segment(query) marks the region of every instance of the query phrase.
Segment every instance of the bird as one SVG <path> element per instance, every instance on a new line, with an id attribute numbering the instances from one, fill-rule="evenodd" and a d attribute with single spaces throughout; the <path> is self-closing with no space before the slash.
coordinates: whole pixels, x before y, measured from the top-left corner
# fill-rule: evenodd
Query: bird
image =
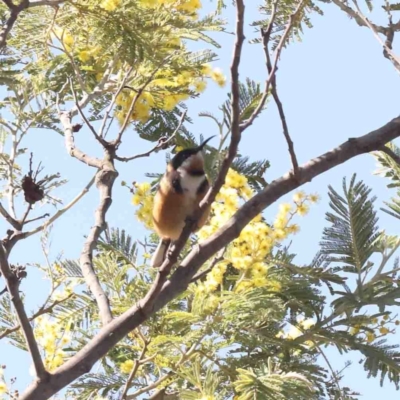
<path id="1" fill-rule="evenodd" d="M 151 267 L 158 268 L 163 263 L 169 247 L 172 242 L 177 240 L 180 236 L 187 220 L 199 208 L 199 204 L 206 194 L 210 186 L 209 181 L 204 169 L 204 161 L 203 150 L 206 144 L 215 136 L 211 136 L 198 146 L 185 149 L 177 152 L 167 165 L 167 169 L 160 181 L 158 189 L 154 198 L 154 203 L 152 212 L 153 224 L 156 232 L 160 238 L 159 243 L 153 255 L 150 263 Z M 191 232 L 194 232 L 201 228 L 207 220 L 210 212 L 210 207 L 207 208 Z"/>

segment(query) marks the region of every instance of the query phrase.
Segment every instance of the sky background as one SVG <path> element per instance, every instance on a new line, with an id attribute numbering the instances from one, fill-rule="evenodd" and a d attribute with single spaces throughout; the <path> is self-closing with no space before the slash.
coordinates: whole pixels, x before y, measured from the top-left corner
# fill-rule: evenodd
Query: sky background
<path id="1" fill-rule="evenodd" d="M 353 137 L 363 135 L 383 125 L 399 114 L 400 79 L 390 62 L 383 57 L 380 45 L 368 29 L 359 27 L 335 6 L 318 3 L 325 13 L 324 17 L 314 14 L 311 18 L 314 28 L 305 30 L 301 42 L 295 42 L 283 51 L 277 76 L 279 92 L 298 159 L 300 165 Z M 372 155 L 364 155 L 335 168 L 302 187 L 307 193 L 318 192 L 322 199 L 304 220 L 298 219 L 302 230 L 294 239 L 291 249 L 298 254 L 295 261 L 300 264 L 309 263 L 317 251 L 322 231 L 326 225 L 325 214 L 328 209 L 327 188 L 328 183 L 340 190 L 343 176 L 350 178 L 354 172 L 372 188 L 378 197 L 377 208 L 395 194 L 386 188 L 387 181 L 374 175 L 376 163 Z M 89 182 L 95 171 L 67 155 L 61 135 L 47 130 L 33 130 L 24 141 L 24 146 L 34 153 L 34 162 L 42 161 L 46 173 L 59 172 L 70 181 L 56 192 L 66 205 Z M 292 167 L 275 105 L 271 102 L 266 110 L 244 134 L 239 151 L 253 159 L 269 159 L 271 166 L 265 177 L 268 182 L 279 177 Z M 121 182 L 144 181 L 144 172 L 161 173 L 165 167 L 165 153 L 159 153 L 149 158 L 139 159 L 127 164 L 117 163 L 119 174 L 115 186 L 112 205 L 107 215 L 108 225 L 125 230 L 136 239 L 143 239 L 148 232 L 135 218 L 130 194 L 126 188 L 121 187 Z M 86 235 L 94 220 L 93 212 L 98 203 L 98 192 L 93 189 L 72 209 L 57 221 L 52 230 L 50 258 L 52 262 L 62 250 L 66 258 L 78 258 Z M 399 394 L 387 380 L 381 389 L 378 379 L 367 379 L 362 367 L 358 363 L 360 356 L 338 355 L 335 351 L 330 351 L 335 369 L 341 369 L 347 360 L 354 361 L 353 367 L 347 369 L 343 383 L 362 394 L 361 399 L 374 400 L 380 395 L 389 400 L 399 398 Z M 216 127 L 211 120 L 197 116 L 200 111 L 210 111 L 218 116 L 218 108 L 226 98 L 229 84 L 223 90 L 211 81 L 207 90 L 199 99 L 189 102 L 189 115 L 195 122 L 188 128 L 199 138 L 200 134 L 207 137 L 217 133 Z M 30 359 L 26 354 L 8 345 L 4 338 L 0 343 L 0 364 L 7 364 L 6 377 L 18 376 L 17 386 L 21 391 L 31 379 L 28 373 Z M 245 44 L 240 71 L 241 81 L 248 77 L 262 83 L 267 75 L 261 46 Z M 48 293 L 48 284 L 34 267 L 28 267 L 28 278 L 22 282 L 21 289 L 26 294 L 28 311 L 36 310 Z M 39 234 L 17 244 L 10 258 L 11 263 L 44 263 Z M 228 77 L 232 54 L 233 34 L 212 34 L 222 46 L 217 52 L 220 59 L 212 65 L 221 68 Z M 141 140 L 132 130 L 125 134 L 119 155 L 128 156 L 148 150 L 153 144 Z M 101 156 L 101 149 L 86 128 L 76 135 L 76 144 L 89 154 Z M 246 40 L 257 36 L 248 24 L 260 17 L 257 11 L 258 1 L 248 0 L 246 10 Z M 397 221 L 383 213 L 379 213 L 379 225 L 392 234 L 398 233 Z M 274 217 L 280 202 L 291 200 L 292 192 L 266 210 L 265 216 Z M 230 4 L 223 14 L 229 21 L 228 30 L 233 30 L 234 11 Z M 213 10 L 216 2 L 203 0 L 205 12 Z M 373 18 L 384 21 L 384 14 L 378 9 Z M 0 221 L 0 232 L 5 232 L 8 227 L 4 221 Z M 399 342 L 400 333 L 389 338 L 394 343 Z M 204 48 L 203 44 L 195 44 L 194 48 Z M 26 165 L 27 156 L 19 162 Z"/>

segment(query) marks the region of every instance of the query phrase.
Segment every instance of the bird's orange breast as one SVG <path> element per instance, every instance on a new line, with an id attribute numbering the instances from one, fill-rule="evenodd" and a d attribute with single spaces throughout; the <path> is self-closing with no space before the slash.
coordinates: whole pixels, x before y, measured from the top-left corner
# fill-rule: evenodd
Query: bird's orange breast
<path id="1" fill-rule="evenodd" d="M 164 239 L 168 239 L 177 240 L 179 237 L 185 224 L 187 217 L 191 216 L 195 211 L 205 194 L 205 193 L 193 198 L 180 193 L 176 193 L 171 186 L 167 178 L 163 177 L 160 183 L 160 187 L 154 199 L 153 214 L 153 220 L 155 229 L 158 235 Z M 197 225 L 198 229 L 205 224 L 209 214 L 209 208 L 203 215 Z"/>

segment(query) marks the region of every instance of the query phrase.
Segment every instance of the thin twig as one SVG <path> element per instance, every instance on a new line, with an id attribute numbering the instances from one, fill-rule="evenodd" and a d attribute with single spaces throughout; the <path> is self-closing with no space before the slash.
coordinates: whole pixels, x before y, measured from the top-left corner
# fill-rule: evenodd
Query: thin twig
<path id="1" fill-rule="evenodd" d="M 127 157 L 120 157 L 116 155 L 115 154 L 115 159 L 119 161 L 126 162 L 136 159 L 150 156 L 153 152 L 157 152 L 159 150 L 167 147 L 171 141 L 175 138 L 175 136 L 181 127 L 184 121 L 187 111 L 185 110 L 182 114 L 182 115 L 178 124 L 178 125 L 175 130 L 169 138 L 165 140 L 159 140 L 158 142 L 153 148 L 146 152 L 134 155 L 135 156 Z"/>
<path id="2" fill-rule="evenodd" d="M 131 373 L 130 373 L 125 385 L 121 396 L 121 400 L 125 400 L 127 398 L 127 394 L 131 383 L 137 372 L 140 365 L 140 362 L 143 358 L 147 350 L 147 348 L 149 343 L 146 339 L 144 342 L 143 348 L 139 357 L 134 363 Z"/>
<path id="3" fill-rule="evenodd" d="M 71 55 L 66 46 L 64 42 L 64 40 L 65 30 L 62 31 L 61 37 L 58 37 L 58 36 L 54 29 L 52 31 L 53 34 L 58 40 L 61 44 L 63 49 L 55 47 L 52 43 L 48 43 L 49 46 L 57 49 L 66 54 L 70 61 L 80 85 L 83 93 L 87 93 L 84 80 L 83 80 L 82 76 L 73 56 Z"/>
<path id="4" fill-rule="evenodd" d="M 28 206 L 24 214 L 24 215 L 21 220 L 21 224 L 22 226 L 27 222 L 25 222 L 27 217 L 28 217 L 29 214 L 32 209 L 32 204 L 28 204 Z M 47 215 L 49 216 L 49 214 L 44 214 Z"/>
<path id="5" fill-rule="evenodd" d="M 334 370 L 328 358 L 325 353 L 318 344 L 314 341 L 312 341 L 315 346 L 320 354 L 324 359 L 326 363 L 332 374 L 332 377 L 334 380 L 339 392 L 339 396 L 340 396 L 338 400 L 343 400 L 343 393 L 340 384 L 340 382 L 335 371 Z"/>
<path id="6" fill-rule="evenodd" d="M 72 79 L 70 79 L 70 87 L 73 94 L 74 101 L 79 113 L 86 124 L 93 134 L 96 140 L 103 146 L 107 146 L 108 143 L 100 136 L 99 136 L 94 128 L 90 123 L 83 112 L 83 111 L 80 106 L 77 97 L 75 89 L 74 90 Z"/>
<path id="7" fill-rule="evenodd" d="M 33 1 L 29 3 L 29 8 L 31 8 L 41 6 L 45 6 L 45 5 L 54 7 L 53 6 L 61 4 L 65 2 L 67 2 L 67 0 L 40 0 L 36 1 Z"/>
<path id="8" fill-rule="evenodd" d="M 118 133 L 117 137 L 113 143 L 117 149 L 121 142 L 123 133 L 126 129 L 131 117 L 131 115 L 137 102 L 145 89 L 148 85 L 152 81 L 154 76 L 163 65 L 171 58 L 173 54 L 171 54 L 164 59 L 153 71 L 145 82 L 137 92 L 131 104 L 123 123 Z"/>
<path id="9" fill-rule="evenodd" d="M 290 136 L 283 107 L 278 95 L 277 88 L 276 78 L 276 74 L 270 75 L 273 70 L 271 59 L 269 51 L 269 44 L 273 21 L 275 16 L 276 8 L 276 1 L 273 6 L 270 24 L 269 25 L 266 31 L 262 31 L 262 35 L 263 41 L 264 51 L 266 59 L 267 70 L 271 77 L 271 91 L 275 102 L 277 106 L 282 125 L 284 135 L 288 146 L 288 150 L 292 161 L 294 175 L 298 177 L 298 163 L 294 148 L 293 142 Z M 292 16 L 287 26 L 292 26 L 293 22 Z"/>
<path id="10" fill-rule="evenodd" d="M 15 229 L 19 231 L 23 228 L 22 227 L 20 223 L 10 215 L 0 202 L 0 213 L 13 227 Z"/>
<path id="11" fill-rule="evenodd" d="M 50 225 L 76 204 L 84 195 L 88 193 L 95 180 L 95 175 L 89 182 L 75 198 L 63 208 L 59 210 L 48 220 L 43 224 L 30 231 L 22 232 L 17 235 L 16 234 L 17 240 L 24 239 L 33 235 L 43 230 Z"/>
<path id="12" fill-rule="evenodd" d="M 194 276 L 190 282 L 191 283 L 193 283 L 207 275 L 208 273 L 212 271 L 216 264 L 224 259 L 224 257 L 223 257 L 226 250 L 226 247 L 221 250 L 220 250 L 211 263 L 209 267 L 205 270 L 198 273 Z"/>
<path id="13" fill-rule="evenodd" d="M 400 73 L 400 60 L 393 52 L 390 44 L 388 47 L 388 43 L 383 41 L 381 37 L 380 37 L 376 28 L 363 14 L 358 4 L 357 0 L 353 0 L 353 2 L 355 6 L 360 17 L 370 29 L 373 33 L 378 42 L 383 46 L 385 56 L 390 59 L 398 72 Z M 385 34 L 387 38 L 389 33 L 390 35 L 390 31 Z M 389 39 L 389 44 L 391 43 Z"/>
<path id="14" fill-rule="evenodd" d="M 117 98 L 123 89 L 127 80 L 128 80 L 133 70 L 133 66 L 131 66 L 125 75 L 121 82 L 108 107 L 105 113 L 99 132 L 99 136 L 101 137 L 105 137 L 106 133 L 104 131 L 108 117 L 114 105 Z"/>
<path id="15" fill-rule="evenodd" d="M 347 5 L 347 1 L 346 3 L 340 0 L 332 0 L 332 2 L 336 5 L 349 16 L 354 19 L 359 26 L 364 27 L 368 27 L 365 20 L 353 9 Z M 386 35 L 387 33 L 387 28 L 385 27 L 374 24 L 371 23 L 375 30 L 380 33 Z"/>
<path id="16" fill-rule="evenodd" d="M 12 132 L 12 145 L 8 165 L 8 185 L 7 183 L 8 188 L 7 192 L 9 213 L 14 219 L 17 219 L 15 208 L 15 191 L 13 175 L 14 171 L 14 167 L 15 159 L 17 155 L 18 140 L 17 139 L 17 131 Z"/>
<path id="17" fill-rule="evenodd" d="M 4 47 L 6 45 L 7 37 L 16 21 L 20 13 L 27 8 L 28 8 L 29 4 L 29 0 L 23 0 L 20 4 L 16 5 L 13 4 L 12 1 L 5 1 L 3 0 L 9 8 L 10 14 L 9 18 L 3 26 L 0 32 L 0 48 Z"/>
<path id="18" fill-rule="evenodd" d="M 25 338 L 26 344 L 32 359 L 36 375 L 39 380 L 45 381 L 48 376 L 48 372 L 45 369 L 36 340 L 35 339 L 32 327 L 26 313 L 23 303 L 19 294 L 19 281 L 11 270 L 7 259 L 6 250 L 2 244 L 0 244 L 0 269 L 6 281 L 6 285 L 16 312 L 19 323 L 22 328 L 22 332 Z"/>
<path id="19" fill-rule="evenodd" d="M 68 295 L 68 296 L 61 300 L 54 301 L 50 306 L 46 307 L 42 307 L 30 317 L 27 319 L 31 322 L 33 321 L 40 316 L 46 314 L 51 313 L 56 306 L 71 298 L 76 293 L 72 293 Z M 20 329 L 20 325 L 16 325 L 16 326 L 7 329 L 1 332 L 0 336 L 0 340 L 12 333 L 15 332 Z"/>
<path id="20" fill-rule="evenodd" d="M 306 0 L 302 0 L 298 5 L 294 13 L 290 16 L 285 30 L 275 51 L 275 55 L 271 70 L 268 77 L 266 81 L 265 88 L 261 99 L 257 107 L 253 112 L 249 119 L 243 122 L 240 127 L 242 131 L 243 131 L 253 124 L 254 121 L 263 109 L 266 101 L 269 94 L 269 90 L 271 82 L 277 70 L 278 60 L 279 62 L 280 55 L 295 21 L 299 13 L 303 8 Z M 271 30 L 273 25 L 270 25 Z"/>
<path id="21" fill-rule="evenodd" d="M 83 109 L 96 97 L 103 93 L 109 90 L 106 85 L 109 80 L 110 76 L 114 69 L 119 59 L 119 51 L 117 50 L 114 57 L 109 63 L 105 71 L 101 80 L 96 86 L 91 93 L 88 93 L 84 95 L 78 105 Z M 70 111 L 71 116 L 75 116 L 78 111 L 76 106 Z"/>
<path id="22" fill-rule="evenodd" d="M 135 399 L 140 396 L 140 395 L 158 387 L 159 385 L 167 379 L 171 377 L 174 373 L 172 370 L 165 375 L 161 377 L 156 381 L 145 387 L 138 390 L 134 393 L 126 397 L 127 400 L 131 400 Z M 203 336 L 193 344 L 187 351 L 182 354 L 179 360 L 175 365 L 174 368 L 175 370 L 179 368 L 179 366 L 183 364 L 194 352 L 196 347 L 203 338 L 205 336 Z"/>
<path id="23" fill-rule="evenodd" d="M 50 214 L 48 213 L 46 213 L 41 216 L 25 221 L 24 225 L 25 225 L 29 223 L 37 221 L 47 217 L 50 217 Z"/>
<path id="24" fill-rule="evenodd" d="M 149 391 L 156 388 L 162 383 L 173 375 L 173 374 L 172 370 L 165 375 L 161 377 L 156 381 L 145 387 L 138 390 L 134 393 L 126 397 L 127 400 L 131 400 L 135 399 L 140 396 L 140 395 Z"/>

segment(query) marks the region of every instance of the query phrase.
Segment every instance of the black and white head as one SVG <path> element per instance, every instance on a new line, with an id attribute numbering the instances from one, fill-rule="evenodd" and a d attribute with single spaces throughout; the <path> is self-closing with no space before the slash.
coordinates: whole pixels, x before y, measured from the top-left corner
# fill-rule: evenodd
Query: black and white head
<path id="1" fill-rule="evenodd" d="M 190 171 L 198 171 L 204 173 L 204 160 L 203 156 L 202 151 L 205 145 L 215 136 L 211 136 L 211 137 L 207 139 L 198 146 L 191 148 L 185 149 L 180 151 L 174 156 L 170 162 L 170 164 L 174 170 L 182 169 Z"/>

